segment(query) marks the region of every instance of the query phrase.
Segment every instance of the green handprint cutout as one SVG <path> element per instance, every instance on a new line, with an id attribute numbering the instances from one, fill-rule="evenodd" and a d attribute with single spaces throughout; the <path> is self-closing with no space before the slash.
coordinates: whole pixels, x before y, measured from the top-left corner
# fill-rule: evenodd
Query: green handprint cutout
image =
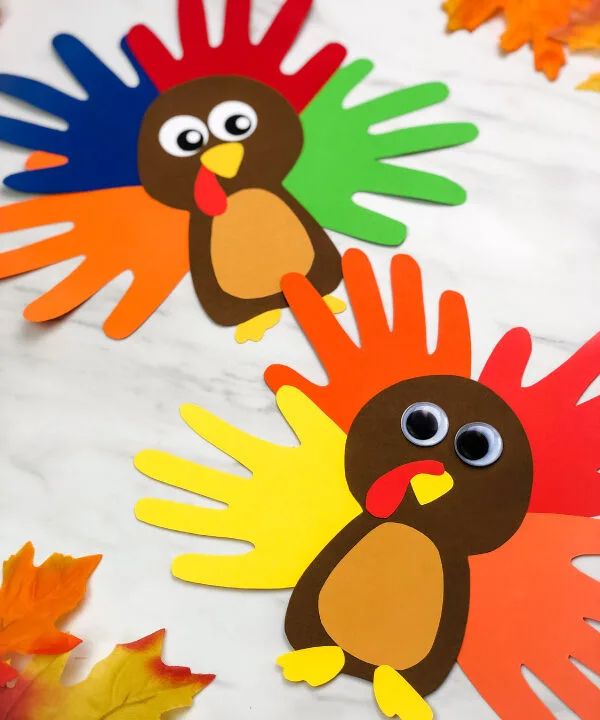
<path id="1" fill-rule="evenodd" d="M 462 187 L 447 178 L 420 170 L 388 164 L 380 160 L 455 146 L 469 142 L 477 136 L 478 129 L 471 123 L 445 123 L 406 128 L 378 134 L 368 132 L 372 125 L 434 105 L 446 99 L 449 93 L 447 86 L 438 82 L 424 84 L 399 90 L 348 108 L 343 107 L 344 98 L 372 71 L 373 65 L 369 60 L 357 60 L 336 73 L 301 115 L 305 141 L 301 156 L 284 182 L 284 186 L 324 227 L 376 244 L 392 246 L 400 245 L 406 237 L 407 229 L 403 223 L 356 204 L 352 196 L 358 192 L 380 194 L 450 205 L 458 205 L 466 201 L 466 192 Z"/>

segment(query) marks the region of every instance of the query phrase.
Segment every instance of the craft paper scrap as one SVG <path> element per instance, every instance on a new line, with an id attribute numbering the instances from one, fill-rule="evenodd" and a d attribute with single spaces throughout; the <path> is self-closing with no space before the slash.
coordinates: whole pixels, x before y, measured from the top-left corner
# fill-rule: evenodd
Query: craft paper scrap
<path id="1" fill-rule="evenodd" d="M 187 404 L 180 409 L 184 421 L 201 437 L 235 459 L 252 472 L 251 479 L 214 470 L 163 451 L 146 450 L 135 455 L 136 468 L 157 481 L 226 503 L 227 509 L 209 509 L 173 501 L 148 498 L 137 502 L 135 510 L 137 518 L 153 525 L 194 534 L 243 540 L 251 543 L 253 548 L 244 554 L 223 556 L 192 553 L 177 558 L 171 567 L 175 576 L 188 581 L 224 587 L 255 588 L 285 588 L 294 586 L 303 572 L 323 546 L 358 512 L 358 505 L 347 491 L 343 468 L 345 435 L 331 420 L 300 392 L 293 388 L 282 388 L 276 396 L 279 409 L 298 438 L 296 446 L 279 446 L 240 431 L 199 407 Z M 323 474 L 327 475 L 328 483 L 321 482 Z"/>
<path id="2" fill-rule="evenodd" d="M 3 581 L 0 590 L 0 659 L 12 654 L 53 655 L 70 651 L 82 641 L 78 638 L 58 630 L 56 624 L 61 618 L 76 608 L 82 600 L 85 593 L 88 580 L 103 556 L 98 555 L 76 558 L 55 553 L 49 557 L 39 566 L 33 566 L 34 548 L 31 543 L 26 543 L 21 550 L 3 563 Z M 16 670 L 8 664 L 0 661 L 0 687 L 17 676 Z"/>
<path id="3" fill-rule="evenodd" d="M 160 481 L 224 502 L 227 509 L 207 509 L 168 500 L 142 500 L 136 508 L 138 518 L 160 527 L 195 535 L 247 539 L 255 548 L 240 556 L 184 555 L 181 578 L 227 587 L 266 588 L 294 585 L 284 625 L 292 649 L 277 660 L 286 678 L 318 687 L 342 673 L 372 681 L 375 701 L 387 717 L 432 718 L 426 697 L 439 688 L 457 661 L 499 717 L 518 717 L 525 706 L 528 718 L 546 720 L 550 712 L 528 686 L 520 667 L 527 666 L 581 718 L 596 717 L 600 691 L 570 660 L 571 656 L 597 672 L 600 633 L 585 620 L 600 621 L 600 585 L 571 564 L 579 554 L 600 554 L 600 522 L 587 516 L 600 513 L 597 447 L 600 406 L 597 398 L 579 401 L 600 370 L 600 333 L 557 369 L 528 387 L 521 382 L 531 351 L 531 338 L 524 329 L 510 330 L 494 349 L 478 381 L 471 378 L 470 329 L 464 298 L 448 291 L 440 299 L 437 347 L 429 353 L 419 265 L 408 256 L 398 255 L 391 262 L 393 319 L 390 326 L 371 265 L 363 252 L 350 249 L 343 258 L 343 275 L 359 334 L 358 344 L 347 335 L 315 288 L 300 274 L 285 276 L 282 288 L 297 320 L 322 363 L 329 381 L 318 386 L 288 367 L 271 367 L 265 376 L 301 444 L 292 452 L 245 434 L 199 408 L 182 414 L 200 435 L 252 471 L 250 480 L 228 476 L 159 451 L 145 451 L 135 461 L 140 469 Z M 315 518 L 328 518 L 327 531 L 315 532 Z M 263 540 L 272 533 L 272 547 Z"/>
<path id="4" fill-rule="evenodd" d="M 102 720 L 109 717 L 113 720 L 158 720 L 171 710 L 191 706 L 195 696 L 213 681 L 214 675 L 193 674 L 188 668 L 167 665 L 161 660 L 165 631 L 161 630 L 134 642 L 116 646 L 109 656 L 96 664 L 84 680 L 76 684 L 64 685 L 61 680 L 69 655 L 65 654 L 52 657 L 37 657 L 28 664 L 14 687 L 0 691 L 0 718 L 14 720 Z"/>
<path id="5" fill-rule="evenodd" d="M 161 305 L 189 270 L 199 302 L 214 323 L 236 327 L 236 341 L 258 340 L 279 321 L 281 308 L 288 306 L 279 281 L 292 271 L 307 277 L 323 296 L 330 296 L 341 280 L 340 256 L 326 230 L 337 231 L 371 243 L 390 246 L 402 244 L 408 231 L 404 223 L 356 203 L 355 194 L 362 192 L 448 205 L 464 203 L 467 194 L 460 184 L 436 174 L 433 152 L 473 141 L 478 131 L 471 123 L 444 122 L 418 126 L 409 115 L 445 101 L 449 89 L 439 81 L 408 87 L 347 107 L 346 98 L 372 71 L 372 62 L 360 60 L 341 66 L 347 50 L 335 42 L 323 47 L 292 75 L 280 69 L 311 9 L 311 0 L 285 0 L 261 40 L 250 41 L 251 3 L 226 0 L 222 40 L 215 46 L 209 44 L 203 0 L 178 0 L 178 18 L 182 55 L 174 57 L 154 32 L 143 25 L 132 28 L 120 45 L 137 76 L 136 85 L 127 85 L 80 40 L 64 33 L 53 39 L 55 53 L 87 95 L 81 100 L 33 79 L 14 75 L 0 75 L 0 93 L 64 120 L 68 128 L 60 130 L 11 117 L 0 117 L 0 140 L 34 151 L 24 170 L 7 176 L 4 183 L 18 191 L 47 195 L 0 208 L 0 233 L 73 221 L 74 230 L 0 253 L 0 277 L 8 278 L 81 256 L 82 260 L 70 274 L 25 309 L 26 320 L 42 322 L 63 316 L 84 303 L 123 272 L 132 273 L 131 283 L 103 327 L 108 336 L 119 340 L 134 332 Z M 423 153 L 426 170 L 389 163 L 385 160 Z M 407 115 L 405 126 L 387 133 L 372 133 L 371 126 Z"/>

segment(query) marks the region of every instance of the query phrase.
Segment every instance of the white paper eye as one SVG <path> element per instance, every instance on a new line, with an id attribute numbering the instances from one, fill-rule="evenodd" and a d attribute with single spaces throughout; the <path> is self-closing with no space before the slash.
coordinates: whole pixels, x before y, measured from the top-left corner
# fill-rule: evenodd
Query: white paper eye
<path id="1" fill-rule="evenodd" d="M 402 432 L 411 443 L 421 446 L 434 446 L 443 440 L 447 434 L 449 425 L 446 413 L 437 405 L 427 402 L 418 402 L 411 405 L 404 411 L 401 421 Z"/>
<path id="2" fill-rule="evenodd" d="M 177 157 L 187 157 L 196 154 L 208 142 L 209 134 L 206 124 L 197 117 L 190 115 L 179 115 L 171 118 L 162 125 L 159 132 L 159 141 L 163 149 L 170 154 Z"/>
<path id="3" fill-rule="evenodd" d="M 224 141 L 237 141 L 245 139 L 253 133 L 257 125 L 257 116 L 255 110 L 249 105 L 241 101 L 230 100 L 221 103 L 215 106 L 211 111 L 208 117 L 208 125 L 212 133 L 218 138 Z"/>
<path id="4" fill-rule="evenodd" d="M 481 422 L 474 422 L 463 426 L 457 433 L 455 439 L 455 449 L 458 456 L 464 463 L 476 467 L 487 467 L 497 461 L 503 451 L 503 443 L 500 433 L 491 425 Z"/>

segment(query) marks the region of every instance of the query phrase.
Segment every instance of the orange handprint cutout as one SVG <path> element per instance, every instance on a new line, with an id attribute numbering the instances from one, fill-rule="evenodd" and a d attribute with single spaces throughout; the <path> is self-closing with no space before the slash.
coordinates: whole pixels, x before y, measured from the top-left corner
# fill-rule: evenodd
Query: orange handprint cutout
<path id="1" fill-rule="evenodd" d="M 430 354 L 427 348 L 425 315 L 420 271 L 416 262 L 407 255 L 396 255 L 391 262 L 391 277 L 393 301 L 393 321 L 390 329 L 372 269 L 367 256 L 359 250 L 349 250 L 343 257 L 343 273 L 348 294 L 359 331 L 360 345 L 356 346 L 345 332 L 318 293 L 304 277 L 289 274 L 282 282 L 282 288 L 295 316 L 326 370 L 329 380 L 326 386 L 316 385 L 289 368 L 278 365 L 271 366 L 265 373 L 266 382 L 274 392 L 284 385 L 296 386 L 346 432 L 358 410 L 381 390 L 403 379 L 439 373 L 469 377 L 471 365 L 470 329 L 464 298 L 456 292 L 446 290 L 440 298 L 438 341 L 435 350 Z"/>
<path id="2" fill-rule="evenodd" d="M 492 708 L 504 720 L 551 720 L 554 716 L 530 688 L 522 673 L 522 666 L 527 667 L 583 720 L 600 717 L 600 692 L 569 659 L 574 658 L 595 672 L 600 674 L 600 634 L 585 619 L 600 620 L 600 584 L 573 566 L 572 560 L 579 555 L 600 555 L 600 521 L 588 518 L 536 513 L 527 515 L 519 531 L 503 546 L 491 553 L 470 558 L 471 591 L 468 621 L 459 661 L 463 670 Z"/>
<path id="3" fill-rule="evenodd" d="M 59 317 L 75 309 L 123 272 L 132 271 L 132 283 L 104 324 L 104 331 L 110 338 L 121 339 L 131 334 L 155 311 L 189 270 L 187 238 L 188 213 L 169 208 L 150 198 L 142 187 L 135 186 L 42 197 L 0 208 L 0 233 L 65 222 L 73 222 L 74 229 L 30 245 L 0 253 L 0 278 L 5 278 L 52 265 L 65 260 L 81 256 L 83 261 L 58 285 L 26 307 L 23 315 L 30 321 L 41 322 Z M 33 154 L 28 163 L 28 168 L 59 164 L 60 158 L 44 154 Z M 116 236 L 122 241 L 114 242 Z"/>

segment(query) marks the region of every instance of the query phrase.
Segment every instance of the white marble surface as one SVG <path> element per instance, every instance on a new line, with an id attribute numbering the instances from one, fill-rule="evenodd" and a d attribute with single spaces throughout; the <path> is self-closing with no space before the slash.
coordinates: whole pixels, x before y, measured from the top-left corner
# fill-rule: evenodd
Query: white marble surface
<path id="1" fill-rule="evenodd" d="M 99 327 L 128 283 L 123 276 L 66 319 L 43 327 L 27 324 L 21 317 L 22 308 L 66 273 L 72 262 L 0 284 L 1 508 L 0 557 L 5 557 L 31 538 L 41 559 L 54 550 L 80 555 L 100 552 L 105 555 L 84 605 L 67 626 L 87 641 L 75 651 L 75 675 L 81 675 L 116 642 L 135 639 L 160 627 L 168 627 L 167 660 L 218 674 L 218 681 L 202 695 L 186 717 L 210 720 L 299 718 L 359 720 L 378 717 L 367 683 L 343 677 L 320 691 L 283 683 L 273 661 L 286 647 L 282 628 L 287 592 L 242 593 L 193 586 L 170 578 L 169 561 L 180 552 L 219 545 L 157 530 L 134 521 L 132 507 L 141 495 L 174 495 L 136 473 L 130 460 L 136 449 L 158 447 L 227 467 L 227 461 L 199 442 L 177 417 L 182 402 L 196 402 L 242 426 L 258 428 L 265 437 L 283 441 L 291 437 L 261 379 L 264 367 L 272 361 L 293 361 L 295 366 L 319 378 L 320 370 L 290 316 L 259 345 L 234 346 L 231 330 L 214 327 L 200 312 L 188 278 L 136 335 L 120 343 L 106 339 Z M 452 87 L 449 102 L 421 114 L 420 122 L 466 119 L 478 123 L 482 136 L 472 145 L 410 161 L 456 178 L 470 190 L 470 202 L 459 208 L 447 209 L 383 199 L 368 200 L 405 219 L 412 231 L 403 249 L 422 262 L 430 312 L 444 287 L 464 292 L 471 311 L 476 371 L 499 336 L 512 325 L 525 324 L 537 340 L 528 378 L 537 377 L 561 361 L 598 329 L 600 249 L 600 95 L 574 92 L 573 86 L 598 66 L 592 58 L 573 58 L 558 83 L 550 84 L 532 70 L 528 49 L 503 59 L 494 48 L 502 24 L 496 20 L 473 35 L 444 35 L 444 17 L 437 0 L 371 0 L 366 4 L 357 0 L 317 0 L 315 12 L 292 57 L 299 60 L 326 40 L 345 41 L 352 56 L 375 59 L 377 69 L 356 94 L 356 99 L 422 81 L 443 80 Z M 137 20 L 149 22 L 176 48 L 174 0 L 4 0 L 5 20 L 0 29 L 1 70 L 29 74 L 74 92 L 76 87 L 51 53 L 49 39 L 60 30 L 77 33 L 127 78 L 130 74 L 116 41 Z M 457 668 L 432 699 L 438 717 L 447 720 L 495 717 Z M 3 146 L 0 153 L 0 174 L 18 170 L 26 154 Z M 256 0 L 256 31 L 262 30 L 279 0 Z M 391 251 L 368 247 L 383 283 Z M 218 29 L 222 0 L 209 0 L 210 18 Z M 556 718 L 573 717 L 556 699 L 550 699 Z M 1 190 L 3 204 L 17 200 L 17 194 Z M 358 243 L 336 236 L 340 250 Z M 0 239 L 3 248 L 17 244 L 15 236 Z M 431 338 L 437 321 L 431 313 Z"/>

